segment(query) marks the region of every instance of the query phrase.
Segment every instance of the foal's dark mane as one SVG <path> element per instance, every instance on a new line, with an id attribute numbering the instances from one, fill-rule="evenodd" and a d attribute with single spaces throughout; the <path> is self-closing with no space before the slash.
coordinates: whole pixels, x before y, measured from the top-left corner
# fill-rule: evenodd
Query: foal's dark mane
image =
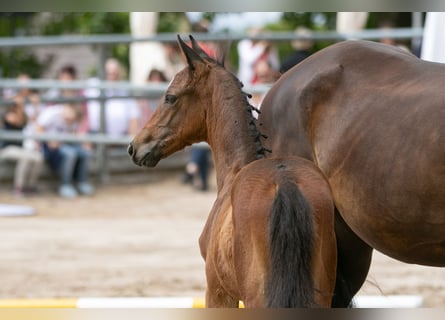
<path id="1" fill-rule="evenodd" d="M 210 57 L 201 49 L 196 47 L 195 43 L 192 48 L 204 59 L 220 67 L 226 71 L 233 79 L 237 84 L 241 94 L 245 100 L 246 104 L 245 103 L 246 110 L 250 116 L 250 120 L 248 124 L 249 129 L 254 140 L 256 147 L 256 159 L 261 159 L 266 157 L 265 152 L 270 152 L 272 151 L 264 147 L 261 141 L 261 138 L 267 138 L 267 136 L 261 133 L 258 128 L 258 120 L 253 116 L 252 112 L 260 113 L 260 110 L 252 105 L 250 103 L 248 99 L 252 97 L 252 95 L 242 90 L 244 85 L 232 72 L 225 68 L 224 63 L 224 56 L 219 60 L 214 59 Z"/>
<path id="2" fill-rule="evenodd" d="M 224 52 L 216 59 L 211 57 L 201 48 L 196 40 L 190 34 L 191 45 L 192 43 L 192 49 L 203 59 L 224 69 L 233 79 L 237 83 L 238 87 L 246 102 L 246 110 L 250 116 L 250 120 L 248 124 L 251 135 L 254 139 L 254 142 L 256 146 L 256 159 L 265 158 L 265 152 L 272 152 L 268 149 L 267 149 L 262 145 L 261 138 L 268 138 L 258 130 L 257 126 L 258 120 L 253 116 L 252 112 L 260 113 L 259 109 L 256 108 L 249 103 L 248 98 L 252 98 L 252 95 L 243 91 L 242 89 L 244 85 L 233 73 L 226 69 L 224 64 L 226 53 Z"/>
<path id="3" fill-rule="evenodd" d="M 265 152 L 270 152 L 270 150 L 265 148 L 261 142 L 261 138 L 267 138 L 267 136 L 261 133 L 258 128 L 257 124 L 259 124 L 258 120 L 254 117 L 252 112 L 257 112 L 259 115 L 260 110 L 251 104 L 248 99 L 252 97 L 252 95 L 242 90 L 243 86 L 244 86 L 242 82 L 232 73 L 226 69 L 221 65 L 236 81 L 238 84 L 240 91 L 244 98 L 246 102 L 246 110 L 250 116 L 250 120 L 248 124 L 251 134 L 254 139 L 254 142 L 256 146 L 256 159 L 261 159 L 266 157 Z"/>
<path id="4" fill-rule="evenodd" d="M 251 118 L 248 125 L 251 132 L 252 137 L 253 136 L 256 147 L 256 159 L 261 159 L 266 157 L 265 152 L 271 152 L 271 150 L 265 148 L 262 143 L 261 141 L 261 137 L 263 138 L 267 138 L 267 136 L 261 133 L 258 128 L 257 125 L 258 121 L 254 116 L 253 118 L 252 112 L 255 112 L 260 113 L 260 111 L 256 108 L 250 104 L 247 98 L 252 96 L 251 95 L 241 90 L 241 93 L 245 96 L 246 102 L 246 109 L 249 114 Z M 243 84 L 238 80 L 242 87 Z"/>

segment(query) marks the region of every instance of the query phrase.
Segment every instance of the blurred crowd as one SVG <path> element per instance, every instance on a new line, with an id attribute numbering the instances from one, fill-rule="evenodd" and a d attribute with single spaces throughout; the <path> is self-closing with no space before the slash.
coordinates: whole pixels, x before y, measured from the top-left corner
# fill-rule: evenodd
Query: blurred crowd
<path id="1" fill-rule="evenodd" d="M 52 89 L 42 92 L 24 87 L 18 90 L 4 89 L 3 98 L 11 103 L 7 106 L 0 109 L 0 128 L 7 130 L 18 130 L 30 134 L 46 133 L 55 135 L 66 134 L 82 135 L 101 132 L 111 137 L 133 136 L 151 116 L 158 104 L 158 98 L 133 98 L 127 90 L 116 88 L 108 89 L 103 92 L 94 85 L 100 82 L 96 77 L 86 80 L 91 85 L 82 90 L 66 89 Z M 13 194 L 20 197 L 38 194 L 38 180 L 43 166 L 47 166 L 58 181 L 58 194 L 65 198 L 75 198 L 79 196 L 92 196 L 96 191 L 90 178 L 89 161 L 95 150 L 94 144 L 85 142 L 53 141 L 37 141 L 29 138 L 23 141 L 0 139 L 0 160 L 16 162 L 13 183 Z M 264 40 L 255 40 L 255 36 L 265 31 L 257 28 L 250 29 L 251 37 L 237 42 L 238 63 L 234 72 L 245 86 L 258 84 L 270 86 L 284 73 L 311 55 L 314 49 L 310 30 L 299 26 L 295 31 L 296 39 L 290 42 L 293 51 L 280 59 L 278 51 L 273 42 Z M 198 190 L 207 191 L 209 186 L 208 182 L 211 165 L 211 151 L 207 144 L 202 143 L 191 146 L 191 159 L 184 169 L 182 183 L 189 183 Z M 163 69 L 152 68 L 147 75 L 145 80 L 147 84 L 168 83 L 176 72 L 185 66 L 177 43 L 164 43 L 164 52 L 170 63 Z M 126 80 L 127 72 L 116 58 L 108 58 L 105 63 L 105 80 L 110 83 Z M 55 77 L 63 84 L 78 80 L 76 63 L 70 63 L 62 66 Z M 211 42 L 201 42 L 201 45 L 208 55 L 217 59 L 224 56 L 218 44 Z M 253 93 L 250 103 L 260 110 L 263 93 Z M 206 26 L 200 23 L 194 26 L 192 32 L 207 32 Z M 26 73 L 21 73 L 16 80 L 25 83 L 31 79 Z M 106 95 L 104 114 L 102 120 L 100 94 Z M 393 40 L 385 38 L 381 42 L 396 45 Z M 76 99 L 82 97 L 90 98 L 86 100 Z M 49 104 L 41 101 L 55 101 Z"/>
<path id="2" fill-rule="evenodd" d="M 43 134 L 58 136 L 66 134 L 78 136 L 102 132 L 110 137 L 133 136 L 143 126 L 153 113 L 158 104 L 158 98 L 134 98 L 127 90 L 116 88 L 106 89 L 101 92 L 97 85 L 102 81 L 97 78 L 79 79 L 75 62 L 61 66 L 54 78 L 65 84 L 77 80 L 86 80 L 88 85 L 83 90 L 51 88 L 45 91 L 23 87 L 17 90 L 6 88 L 3 93 L 3 100 L 10 102 L 8 106 L 3 106 L 0 111 L 0 129 L 20 131 L 30 135 Z M 59 139 L 52 141 L 39 141 L 28 138 L 22 141 L 2 138 L 0 142 L 0 161 L 15 162 L 13 185 L 13 194 L 19 198 L 39 194 L 38 181 L 43 168 L 47 167 L 58 183 L 57 192 L 62 198 L 75 198 L 79 196 L 91 196 L 96 192 L 90 176 L 90 159 L 94 155 L 95 147 L 92 143 Z M 238 77 L 247 85 L 273 83 L 279 76 L 281 67 L 276 49 L 269 41 L 252 41 L 247 39 L 240 42 L 237 49 L 240 59 Z M 210 146 L 205 143 L 200 143 L 190 147 L 190 160 L 185 166 L 182 182 L 191 184 L 194 189 L 205 191 L 209 189 L 209 177 L 212 161 Z M 178 44 L 167 42 L 163 46 L 169 65 L 162 69 L 152 68 L 147 74 L 145 82 L 151 84 L 168 83 L 177 71 L 185 66 Z M 109 57 L 104 64 L 105 81 L 109 83 L 128 80 L 127 72 L 118 60 Z M 200 44 L 208 55 L 216 59 L 223 56 L 222 51 L 218 44 L 211 42 L 201 42 Z M 201 22 L 193 25 L 193 32 L 207 32 L 207 26 Z M 16 79 L 24 84 L 31 79 L 27 73 L 21 73 Z M 255 94 L 252 98 L 251 104 L 259 107 L 262 95 Z M 101 94 L 106 95 L 103 118 L 101 112 Z M 262 31 L 256 28 L 252 33 Z"/>
<path id="3" fill-rule="evenodd" d="M 49 89 L 46 93 L 24 87 L 18 90 L 5 90 L 3 97 L 5 101 L 10 101 L 10 104 L 2 109 L 1 118 L 1 127 L 5 130 L 18 130 L 30 135 L 44 133 L 56 136 L 67 134 L 78 136 L 100 132 L 103 125 L 103 132 L 111 137 L 134 135 L 151 113 L 152 106 L 140 103 L 130 95 L 128 91 L 118 89 L 106 90 L 105 115 L 104 124 L 101 120 L 100 103 L 97 99 L 101 93 L 99 89 L 93 87 L 82 90 L 68 89 Z M 90 180 L 89 160 L 94 150 L 94 145 L 87 142 L 73 142 L 61 140 L 38 141 L 30 139 L 26 139 L 22 141 L 1 139 L 0 144 L 0 160 L 15 161 L 14 184 L 13 193 L 17 196 L 28 196 L 38 193 L 38 180 L 43 165 L 47 165 L 50 170 L 59 182 L 57 191 L 60 196 L 66 198 L 74 198 L 80 195 L 94 195 L 95 189 Z M 124 71 L 120 63 L 114 57 L 105 61 L 106 81 L 113 82 L 123 80 Z M 60 68 L 56 77 L 62 84 L 77 80 L 77 67 L 73 64 L 66 64 Z M 23 73 L 18 76 L 17 80 L 26 84 L 30 79 L 29 75 Z M 92 78 L 87 82 L 98 83 L 98 79 Z M 83 102 L 81 97 L 93 98 Z M 55 101 L 50 103 L 45 103 L 41 101 Z"/>

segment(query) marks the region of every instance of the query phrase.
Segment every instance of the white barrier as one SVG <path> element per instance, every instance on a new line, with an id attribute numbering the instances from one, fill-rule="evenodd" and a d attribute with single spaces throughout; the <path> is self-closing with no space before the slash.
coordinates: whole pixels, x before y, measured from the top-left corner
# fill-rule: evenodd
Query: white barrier
<path id="1" fill-rule="evenodd" d="M 162 297 L 156 298 L 79 298 L 77 302 L 77 308 L 85 308 L 89 309 L 94 308 L 169 308 L 200 308 L 204 307 L 204 299 L 185 297 Z"/>
<path id="2" fill-rule="evenodd" d="M 4 204 L 0 203 L 0 217 L 19 216 L 30 216 L 35 214 L 35 210 L 33 207 L 22 205 L 18 205 Z"/>
<path id="3" fill-rule="evenodd" d="M 88 297 L 82 298 L 66 298 L 44 299 L 0 299 L 0 308 L 68 308 L 91 309 L 101 308 L 108 309 L 136 309 L 141 308 L 145 309 L 150 308 L 205 308 L 205 298 L 179 297 L 126 297 L 124 298 Z M 392 295 L 388 296 L 357 296 L 354 300 L 355 308 L 419 308 L 423 306 L 423 297 L 414 295 Z M 239 306 L 243 307 L 242 301 Z"/>
<path id="4" fill-rule="evenodd" d="M 358 296 L 354 298 L 354 307 L 359 308 L 419 308 L 423 306 L 423 297 L 415 295 L 389 295 L 387 296 Z"/>

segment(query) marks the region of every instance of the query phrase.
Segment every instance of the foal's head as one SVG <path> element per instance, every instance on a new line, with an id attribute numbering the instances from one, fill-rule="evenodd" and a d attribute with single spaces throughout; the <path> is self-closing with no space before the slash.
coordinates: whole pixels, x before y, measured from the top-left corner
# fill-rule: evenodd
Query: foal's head
<path id="1" fill-rule="evenodd" d="M 149 120 L 129 145 L 128 152 L 134 163 L 143 166 L 155 166 L 159 160 L 195 142 L 207 141 L 208 137 L 207 126 L 214 116 L 208 114 L 211 107 L 217 103 L 221 97 L 216 94 L 215 88 L 227 85 L 235 86 L 238 88 L 231 88 L 240 91 L 242 85 L 236 77 L 223 68 L 222 64 L 209 57 L 199 46 L 194 39 L 190 36 L 192 43 L 193 49 L 183 42 L 178 35 L 180 47 L 187 61 L 187 66 L 176 74 L 162 97 L 159 105 Z M 222 81 L 222 77 L 229 81 Z"/>

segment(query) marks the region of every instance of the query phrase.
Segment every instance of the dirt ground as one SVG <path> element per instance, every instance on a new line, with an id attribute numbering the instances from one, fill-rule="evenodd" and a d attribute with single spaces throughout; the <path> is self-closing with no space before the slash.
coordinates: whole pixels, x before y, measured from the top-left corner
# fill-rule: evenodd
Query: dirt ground
<path id="1" fill-rule="evenodd" d="M 112 176 L 108 184 L 98 187 L 97 194 L 90 198 L 81 197 L 75 200 L 60 199 L 51 189 L 43 187 L 40 196 L 24 199 L 18 199 L 11 196 L 5 182 L 0 183 L 0 203 L 31 205 L 36 209 L 36 215 L 28 217 L 0 217 L 0 250 L 1 254 L 0 265 L 1 284 L 0 289 L 0 299 L 16 298 L 89 297 L 148 297 L 171 296 L 204 297 L 205 287 L 204 264 L 199 253 L 198 238 L 216 195 L 214 181 L 210 192 L 194 191 L 190 186 L 180 184 L 180 172 L 162 173 L 154 171 L 142 171 L 137 173 Z M 445 307 L 445 269 L 409 265 L 391 259 L 379 253 L 375 253 L 368 279 L 359 294 L 366 295 L 422 295 L 425 307 Z"/>

